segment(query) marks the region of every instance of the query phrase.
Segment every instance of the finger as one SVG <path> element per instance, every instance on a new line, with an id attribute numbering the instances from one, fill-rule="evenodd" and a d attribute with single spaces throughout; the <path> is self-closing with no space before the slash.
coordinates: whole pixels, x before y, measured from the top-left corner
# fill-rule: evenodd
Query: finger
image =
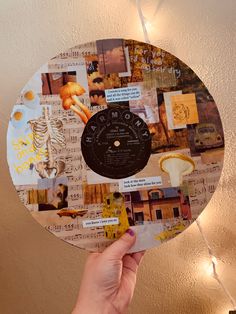
<path id="1" fill-rule="evenodd" d="M 103 256 L 109 257 L 111 259 L 122 259 L 124 255 L 128 252 L 130 248 L 134 245 L 136 238 L 134 231 L 132 229 L 128 229 L 124 235 L 112 244 L 107 248 L 105 250 L 103 254 Z"/>
<path id="2" fill-rule="evenodd" d="M 102 253 L 94 252 L 90 252 L 88 255 L 87 260 L 94 260 L 98 258 L 101 254 Z"/>
<path id="3" fill-rule="evenodd" d="M 136 262 L 138 266 L 141 262 L 144 255 L 146 251 L 143 251 L 135 253 L 132 254 L 132 257 Z"/>
<path id="4" fill-rule="evenodd" d="M 136 274 L 138 267 L 138 266 L 135 260 L 132 256 L 128 254 L 123 257 L 123 274 L 125 271 L 127 275 L 127 272 L 132 272 Z"/>

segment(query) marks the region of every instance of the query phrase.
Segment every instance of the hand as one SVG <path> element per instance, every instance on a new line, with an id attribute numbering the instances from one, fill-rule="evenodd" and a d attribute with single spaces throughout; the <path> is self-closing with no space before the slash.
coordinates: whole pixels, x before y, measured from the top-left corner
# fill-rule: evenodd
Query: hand
<path id="1" fill-rule="evenodd" d="M 134 245 L 136 237 L 133 230 L 128 229 L 124 235 L 101 253 L 91 253 L 88 258 L 86 263 L 79 294 L 77 302 L 72 314 L 116 314 L 124 313 L 131 301 L 136 283 L 136 278 L 138 267 L 145 252 L 140 252 L 131 254 L 127 254 L 128 250 Z"/>

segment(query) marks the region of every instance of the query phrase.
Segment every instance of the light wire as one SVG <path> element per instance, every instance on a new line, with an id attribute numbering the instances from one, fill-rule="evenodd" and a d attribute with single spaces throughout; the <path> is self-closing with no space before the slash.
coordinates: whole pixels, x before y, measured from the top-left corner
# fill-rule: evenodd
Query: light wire
<path id="1" fill-rule="evenodd" d="M 221 280 L 217 272 L 216 263 L 214 259 L 215 257 L 213 254 L 212 248 L 211 247 L 204 233 L 199 219 L 196 219 L 196 223 L 200 233 L 207 247 L 209 255 L 211 259 L 211 261 L 213 272 L 213 276 L 214 278 L 218 283 L 221 287 L 225 294 L 229 299 L 231 304 L 232 304 L 234 310 L 236 310 L 236 302 L 231 294 L 224 284 Z"/>
<path id="2" fill-rule="evenodd" d="M 150 44 L 150 42 L 146 26 L 146 21 L 144 20 L 146 20 L 143 14 L 141 6 L 140 0 L 136 0 L 136 4 L 140 20 L 143 31 L 144 37 L 145 42 Z"/>
<path id="3" fill-rule="evenodd" d="M 212 249 L 204 233 L 199 219 L 196 219 L 196 223 L 200 233 L 207 247 L 208 251 L 211 261 L 213 272 L 213 276 L 214 278 L 218 283 L 219 284 L 232 305 L 234 310 L 236 310 L 236 302 L 233 297 L 229 291 L 225 286 L 219 277 L 218 273 L 217 272 L 215 257 L 213 253 Z M 145 42 L 150 44 L 150 42 L 148 32 L 146 26 L 146 18 L 144 17 L 141 5 L 140 0 L 136 0 L 136 4 L 141 24 L 143 32 Z"/>

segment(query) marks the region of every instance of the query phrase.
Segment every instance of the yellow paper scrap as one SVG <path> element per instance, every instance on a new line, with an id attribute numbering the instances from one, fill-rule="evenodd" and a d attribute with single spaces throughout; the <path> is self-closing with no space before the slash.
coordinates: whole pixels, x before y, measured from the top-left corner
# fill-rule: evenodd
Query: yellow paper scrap
<path id="1" fill-rule="evenodd" d="M 194 93 L 190 94 L 182 94 L 171 96 L 171 104 L 173 119 L 174 126 L 176 126 L 186 124 L 192 124 L 199 123 L 198 111 L 197 110 L 196 97 Z"/>

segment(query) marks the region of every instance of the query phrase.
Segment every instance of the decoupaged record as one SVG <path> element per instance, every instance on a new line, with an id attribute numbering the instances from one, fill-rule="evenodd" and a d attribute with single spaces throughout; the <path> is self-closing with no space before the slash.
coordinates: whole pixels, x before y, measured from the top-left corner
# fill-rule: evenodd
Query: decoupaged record
<path id="1" fill-rule="evenodd" d="M 20 199 L 32 215 L 44 228 L 63 240 L 78 247 L 93 251 L 101 251 L 122 235 L 129 228 L 133 228 L 138 236 L 132 252 L 156 246 L 173 238 L 187 228 L 199 215 L 211 199 L 218 183 L 223 165 L 224 147 L 224 136 L 220 117 L 214 100 L 203 83 L 191 69 L 176 57 L 161 49 L 145 43 L 127 39 L 106 39 L 76 46 L 50 60 L 37 71 L 22 90 L 13 108 L 9 122 L 7 138 L 7 157 L 11 176 Z"/>

